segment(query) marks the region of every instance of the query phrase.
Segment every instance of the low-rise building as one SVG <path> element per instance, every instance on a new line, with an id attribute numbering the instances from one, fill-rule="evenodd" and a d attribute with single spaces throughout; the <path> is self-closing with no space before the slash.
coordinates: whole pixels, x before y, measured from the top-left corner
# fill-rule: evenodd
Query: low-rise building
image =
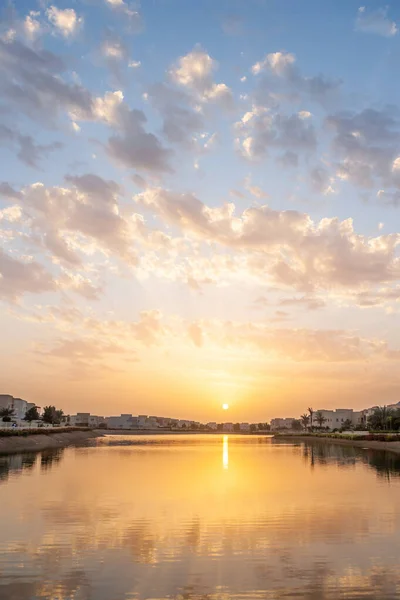
<path id="1" fill-rule="evenodd" d="M 112 429 L 132 429 L 133 422 L 132 414 L 122 414 L 119 416 L 114 416 L 106 417 L 105 421 L 106 421 L 107 428 Z"/>
<path id="2" fill-rule="evenodd" d="M 248 423 L 240 423 L 240 431 L 247 432 L 249 432 L 251 429 L 250 424 Z"/>
<path id="3" fill-rule="evenodd" d="M 13 417 L 17 420 L 23 420 L 25 416 L 27 411 L 36 405 L 34 403 L 30 403 L 20 398 L 16 398 L 11 395 L 7 394 L 0 394 L 0 409 L 8 408 L 14 411 Z"/>
<path id="4" fill-rule="evenodd" d="M 362 411 L 355 411 L 352 409 L 337 409 L 331 410 L 321 409 L 314 412 L 313 419 L 313 426 L 318 426 L 318 423 L 316 419 L 316 413 L 321 413 L 325 420 L 322 426 L 329 429 L 337 429 L 341 428 L 346 421 L 350 421 L 353 427 L 361 424 L 362 420 Z"/>
<path id="5" fill-rule="evenodd" d="M 210 422 L 206 424 L 206 427 L 211 430 L 216 431 L 217 429 L 217 423 L 215 422 Z"/>
<path id="6" fill-rule="evenodd" d="M 234 425 L 233 423 L 227 422 L 228 423 L 223 423 L 223 431 L 226 432 L 233 432 L 234 430 Z"/>
<path id="7" fill-rule="evenodd" d="M 275 431 L 281 429 L 291 429 L 292 425 L 292 422 L 296 419 L 292 418 L 273 418 L 275 419 L 271 419 L 271 431 Z"/>

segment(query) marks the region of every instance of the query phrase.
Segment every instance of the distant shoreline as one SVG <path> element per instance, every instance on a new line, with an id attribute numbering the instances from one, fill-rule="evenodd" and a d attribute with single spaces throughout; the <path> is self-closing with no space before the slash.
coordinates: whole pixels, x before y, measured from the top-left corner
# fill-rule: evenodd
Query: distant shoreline
<path id="1" fill-rule="evenodd" d="M 54 448 L 60 448 L 72 445 L 84 444 L 87 440 L 105 436 L 106 435 L 128 435 L 135 436 L 158 435 L 229 435 L 270 435 L 270 433 L 261 431 L 257 432 L 221 432 L 217 431 L 183 430 L 130 430 L 116 429 L 112 430 L 100 429 L 73 431 L 59 431 L 52 429 L 48 429 L 38 434 L 28 431 L 26 436 L 17 433 L 1 437 L 0 435 L 0 455 L 39 451 Z"/>
<path id="2" fill-rule="evenodd" d="M 352 440 L 309 435 L 305 436 L 297 435 L 290 435 L 280 434 L 273 437 L 276 439 L 289 442 L 290 441 L 297 442 L 331 444 L 342 445 L 364 449 L 369 449 L 389 451 L 400 455 L 400 441 L 389 442 L 372 440 Z"/>
<path id="3" fill-rule="evenodd" d="M 23 452 L 32 452 L 55 448 L 59 448 L 71 445 L 78 445 L 85 442 L 89 439 L 100 437 L 104 435 L 104 431 L 96 430 L 61 432 L 52 430 L 51 431 L 39 434 L 28 434 L 26 437 L 22 435 L 8 435 L 5 437 L 0 437 L 0 454 L 11 454 Z"/>

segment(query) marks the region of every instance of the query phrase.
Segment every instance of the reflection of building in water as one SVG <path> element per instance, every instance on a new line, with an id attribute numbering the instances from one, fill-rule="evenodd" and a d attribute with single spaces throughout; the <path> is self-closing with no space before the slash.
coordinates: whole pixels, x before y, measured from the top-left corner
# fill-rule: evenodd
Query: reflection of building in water
<path id="1" fill-rule="evenodd" d="M 224 469 L 228 469 L 229 465 L 229 455 L 228 440 L 228 436 L 224 434 L 223 439 L 223 467 Z"/>

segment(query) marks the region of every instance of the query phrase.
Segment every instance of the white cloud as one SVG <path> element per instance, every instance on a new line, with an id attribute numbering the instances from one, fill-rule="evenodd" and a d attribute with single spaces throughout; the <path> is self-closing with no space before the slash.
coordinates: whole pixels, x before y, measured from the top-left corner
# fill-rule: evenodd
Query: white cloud
<path id="1" fill-rule="evenodd" d="M 116 42 L 106 41 L 102 46 L 102 52 L 105 57 L 113 59 L 121 60 L 124 56 L 125 52 L 124 48 L 120 42 Z"/>
<path id="2" fill-rule="evenodd" d="M 358 9 L 355 27 L 356 30 L 362 32 L 375 34 L 387 37 L 392 37 L 398 33 L 398 29 L 397 24 L 388 17 L 388 9 L 387 7 L 369 11 L 363 6 Z"/>
<path id="3" fill-rule="evenodd" d="M 395 280 L 400 277 L 400 260 L 396 253 L 400 242 L 400 235 L 392 234 L 371 238 L 355 233 L 351 219 L 340 222 L 337 218 L 327 218 L 314 223 L 309 215 L 292 210 L 277 211 L 265 206 L 247 208 L 241 215 L 235 216 L 235 206 L 231 203 L 218 207 L 209 207 L 190 194 L 176 194 L 160 189 L 149 188 L 135 197 L 138 204 L 151 209 L 166 223 L 180 228 L 183 233 L 208 243 L 217 243 L 225 248 L 245 253 L 248 270 L 259 278 L 268 276 L 274 281 L 301 290 L 336 287 L 355 288 L 360 285 Z"/>
<path id="4" fill-rule="evenodd" d="M 311 117 L 312 115 L 312 113 L 308 111 L 303 110 L 298 112 L 298 116 L 302 119 L 307 119 Z"/>
<path id="5" fill-rule="evenodd" d="M 83 23 L 83 17 L 78 17 L 74 9 L 70 8 L 64 9 L 59 9 L 52 5 L 47 9 L 46 13 L 49 20 L 53 25 L 64 37 L 68 37 L 74 35 Z"/>
<path id="6" fill-rule="evenodd" d="M 26 37 L 31 41 L 35 41 L 41 32 L 41 25 L 39 21 L 35 18 L 41 14 L 36 11 L 30 11 L 29 15 L 27 15 L 24 21 L 23 26 Z"/>
<path id="7" fill-rule="evenodd" d="M 140 68 L 141 64 L 141 61 L 131 61 L 128 63 L 128 67 L 131 68 L 135 69 Z"/>
<path id="8" fill-rule="evenodd" d="M 254 75 L 259 75 L 263 70 L 269 69 L 279 76 L 286 74 L 287 70 L 296 62 L 296 58 L 294 54 L 290 53 L 282 52 L 277 52 L 273 53 L 267 54 L 263 60 L 256 63 L 252 66 L 251 70 Z"/>
<path id="9" fill-rule="evenodd" d="M 231 105 L 233 100 L 232 92 L 228 86 L 224 83 L 215 83 L 213 80 L 213 74 L 218 66 L 217 62 L 213 59 L 204 51 L 200 49 L 195 49 L 184 56 L 180 57 L 176 65 L 170 69 L 169 74 L 172 81 L 181 86 L 186 88 L 196 95 L 200 101 L 205 102 L 214 101 L 219 102 L 227 106 Z"/>

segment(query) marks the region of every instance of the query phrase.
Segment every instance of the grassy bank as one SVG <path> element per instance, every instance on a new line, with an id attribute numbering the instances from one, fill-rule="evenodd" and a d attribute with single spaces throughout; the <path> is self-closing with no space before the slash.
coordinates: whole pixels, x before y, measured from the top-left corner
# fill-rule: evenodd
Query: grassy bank
<path id="1" fill-rule="evenodd" d="M 50 428 L 45 427 L 41 428 L 19 429 L 18 428 L 0 429 L 0 437 L 25 437 L 33 435 L 47 435 L 65 433 L 69 433 L 77 431 L 91 431 L 91 429 L 84 427 L 62 427 Z"/>
<path id="2" fill-rule="evenodd" d="M 357 435 L 334 433 L 297 433 L 293 435 L 289 434 L 279 433 L 274 435 L 275 439 L 289 442 L 320 443 L 326 443 L 346 445 L 366 449 L 385 450 L 400 454 L 400 436 L 397 434 L 385 434 L 377 433 L 361 435 Z"/>
<path id="3" fill-rule="evenodd" d="M 8 435 L 0 436 L 0 454 L 10 454 L 14 453 L 38 451 L 51 448 L 59 448 L 71 445 L 85 444 L 89 439 L 98 437 L 104 434 L 100 431 L 94 431 L 88 428 L 66 428 L 46 429 L 44 428 L 37 430 L 20 431 L 13 435 Z"/>
<path id="4" fill-rule="evenodd" d="M 293 434 L 281 433 L 276 433 L 273 437 L 282 437 L 289 438 L 287 437 L 317 438 L 340 439 L 344 440 L 367 441 L 394 442 L 400 442 L 400 435 L 397 433 L 372 432 L 359 435 L 355 434 L 333 433 L 326 432 L 322 433 L 315 432 L 313 433 L 297 433 Z"/>

